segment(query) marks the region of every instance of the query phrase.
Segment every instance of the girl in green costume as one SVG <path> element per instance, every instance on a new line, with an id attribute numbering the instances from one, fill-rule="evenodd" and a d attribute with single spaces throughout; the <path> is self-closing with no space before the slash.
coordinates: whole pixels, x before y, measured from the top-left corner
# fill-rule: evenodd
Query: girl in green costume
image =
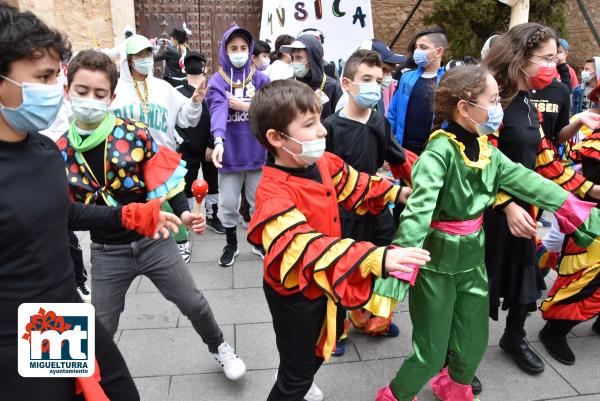
<path id="1" fill-rule="evenodd" d="M 503 115 L 497 82 L 484 67 L 467 66 L 451 70 L 443 77 L 436 94 L 436 127 L 445 126 L 432 133 L 426 148 L 414 166 L 412 178 L 414 186 L 393 243 L 403 247 L 423 247 L 431 252 L 431 262 L 420 270 L 415 285 L 409 289 L 409 304 L 413 330 L 413 353 L 403 364 L 392 382 L 377 393 L 376 401 L 411 401 L 434 374 L 431 386 L 437 398 L 444 401 L 474 401 L 471 382 L 487 347 L 488 337 L 488 288 L 484 257 L 484 233 L 481 227 L 483 211 L 493 205 L 499 189 L 556 214 L 562 231 L 573 233 L 581 246 L 589 246 L 600 233 L 600 216 L 592 203 L 582 202 L 566 191 L 532 171 L 512 162 L 487 142 L 487 136 L 499 128 Z M 378 294 L 402 300 L 405 285 L 392 276 L 377 281 L 374 289 Z M 443 368 L 449 351 L 448 366 Z"/>

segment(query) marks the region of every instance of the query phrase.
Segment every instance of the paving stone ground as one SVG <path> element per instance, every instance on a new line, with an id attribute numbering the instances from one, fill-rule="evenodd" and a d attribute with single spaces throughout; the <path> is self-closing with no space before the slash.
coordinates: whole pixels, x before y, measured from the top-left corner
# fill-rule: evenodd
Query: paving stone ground
<path id="1" fill-rule="evenodd" d="M 224 245 L 224 237 L 210 232 L 201 237 L 192 236 L 192 263 L 188 265 L 197 284 L 208 299 L 227 340 L 245 361 L 248 369 L 246 376 L 235 383 L 227 380 L 188 321 L 173 304 L 164 299 L 148 278 L 140 277 L 133 282 L 127 294 L 125 309 L 115 338 L 140 391 L 142 401 L 264 401 L 273 383 L 278 361 L 270 315 L 262 291 L 262 268 L 258 257 L 251 253 L 240 226 L 239 233 L 241 252 L 233 268 L 222 268 L 216 262 Z M 545 373 L 534 377 L 521 372 L 497 345 L 504 326 L 504 314 L 499 322 L 490 321 L 490 337 L 488 350 L 478 372 L 484 386 L 481 401 L 600 401 L 600 337 L 591 330 L 591 322 L 581 324 L 570 335 L 569 341 L 577 357 L 575 366 L 562 365 L 550 357 L 539 343 L 538 332 L 544 323 L 539 313 L 533 313 L 527 321 L 528 338 L 547 363 Z M 326 401 L 372 401 L 377 389 L 389 381 L 411 350 L 410 338 L 411 328 L 407 305 L 400 305 L 394 320 L 402 332 L 399 337 L 391 339 L 376 339 L 352 331 L 343 358 L 334 358 L 320 369 L 315 380 L 324 393 Z M 89 267 L 89 235 L 80 234 L 86 262 Z M 434 401 L 430 389 L 424 389 L 419 396 L 419 401 Z"/>

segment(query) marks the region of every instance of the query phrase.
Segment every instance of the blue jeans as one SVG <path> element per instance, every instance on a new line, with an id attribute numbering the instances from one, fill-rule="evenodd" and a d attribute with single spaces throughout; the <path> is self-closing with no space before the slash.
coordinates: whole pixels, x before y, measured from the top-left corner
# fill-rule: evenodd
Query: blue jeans
<path id="1" fill-rule="evenodd" d="M 120 315 L 124 309 L 125 295 L 132 281 L 139 275 L 144 275 L 150 279 L 166 299 L 173 302 L 190 321 L 195 330 L 199 334 L 211 353 L 217 353 L 218 346 L 223 343 L 223 334 L 216 321 L 207 300 L 197 287 L 192 276 L 180 255 L 175 242 L 172 238 L 157 241 L 143 238 L 127 244 L 111 245 L 91 243 L 91 252 L 92 302 L 96 311 L 96 315 L 113 337 L 116 332 Z"/>

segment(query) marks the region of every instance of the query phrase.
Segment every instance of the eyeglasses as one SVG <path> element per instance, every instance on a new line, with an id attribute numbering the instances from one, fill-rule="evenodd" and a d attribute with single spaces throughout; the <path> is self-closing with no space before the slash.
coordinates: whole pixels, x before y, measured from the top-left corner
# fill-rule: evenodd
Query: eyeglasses
<path id="1" fill-rule="evenodd" d="M 489 102 L 493 107 L 497 107 L 500 103 L 501 105 L 501 99 L 502 98 L 498 97 L 496 99 Z M 487 110 L 488 109 L 484 107 L 479 105 L 475 99 L 475 101 L 471 100 L 467 100 L 467 102 L 477 107 L 479 107 Z"/>
<path id="2" fill-rule="evenodd" d="M 539 66 L 547 67 L 551 67 L 556 65 L 558 58 L 557 56 L 546 56 L 532 55 L 532 57 L 540 58 L 540 62 L 539 62 L 532 60 L 528 60 Z"/>

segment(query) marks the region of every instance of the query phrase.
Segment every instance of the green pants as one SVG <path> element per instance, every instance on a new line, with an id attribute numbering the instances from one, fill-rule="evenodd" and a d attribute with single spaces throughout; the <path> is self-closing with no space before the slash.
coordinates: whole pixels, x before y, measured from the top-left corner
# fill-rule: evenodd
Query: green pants
<path id="1" fill-rule="evenodd" d="M 183 243 L 187 242 L 188 238 L 188 232 L 187 227 L 183 224 L 181 224 L 178 228 L 178 233 L 173 235 L 173 237 L 177 243 Z M 164 202 L 161 207 L 161 210 L 166 212 L 173 213 L 173 210 L 168 202 Z"/>
<path id="2" fill-rule="evenodd" d="M 413 329 L 412 341 L 414 354 L 406 359 L 390 384 L 393 393 L 399 401 L 411 401 L 428 381 L 443 368 L 449 351 L 448 370 L 452 379 L 459 384 L 470 384 L 487 348 L 488 336 L 488 286 L 485 266 L 483 264 L 476 269 L 451 275 L 422 269 L 414 286 L 409 291 L 409 306 Z"/>

